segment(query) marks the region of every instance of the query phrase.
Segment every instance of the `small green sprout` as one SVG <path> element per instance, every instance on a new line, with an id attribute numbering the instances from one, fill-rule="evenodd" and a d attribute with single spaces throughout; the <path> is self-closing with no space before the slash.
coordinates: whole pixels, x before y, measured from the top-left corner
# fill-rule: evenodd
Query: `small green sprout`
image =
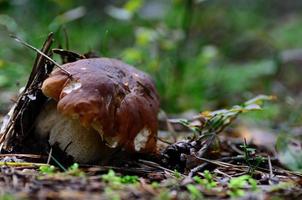
<path id="1" fill-rule="evenodd" d="M 122 176 L 117 176 L 114 170 L 110 169 L 107 174 L 102 175 L 102 179 L 106 182 L 107 182 L 113 185 L 114 186 L 120 186 L 122 184 L 134 184 L 138 183 L 138 176 L 128 176 L 130 175 Z"/>
<path id="2" fill-rule="evenodd" d="M 245 195 L 244 187 L 249 186 L 251 186 L 251 188 L 253 191 L 257 190 L 257 184 L 256 180 L 252 178 L 248 175 L 242 175 L 244 176 L 235 177 L 237 178 L 232 178 L 228 184 L 228 187 L 229 189 L 227 193 L 229 193 L 227 194 L 234 198 L 239 197 L 241 197 Z"/>
<path id="3" fill-rule="evenodd" d="M 79 168 L 79 164 L 77 163 L 75 163 L 69 167 L 66 173 L 70 175 L 77 176 L 83 176 L 86 174 Z"/>
<path id="4" fill-rule="evenodd" d="M 78 163 L 74 163 L 74 164 L 70 166 L 68 170 L 73 171 L 79 170 L 79 164 Z"/>
<path id="5" fill-rule="evenodd" d="M 122 176 L 121 179 L 121 183 L 126 184 L 134 184 L 138 183 L 139 178 L 137 177 L 139 176 L 135 176 L 125 175 L 127 176 Z"/>
<path id="6" fill-rule="evenodd" d="M 110 169 L 107 174 L 102 175 L 102 179 L 106 182 L 112 182 L 110 183 L 115 182 L 120 182 L 120 177 L 116 176 L 115 172 L 111 169 Z"/>
<path id="7" fill-rule="evenodd" d="M 200 177 L 196 176 L 193 177 L 193 180 L 197 183 L 203 186 L 207 189 L 209 190 L 214 188 L 218 185 L 217 184 L 214 180 L 212 175 L 207 169 L 206 171 L 205 169 L 204 174 L 205 179 L 201 179 Z"/>
<path id="8" fill-rule="evenodd" d="M 180 172 L 179 172 L 175 169 L 173 172 L 173 176 L 177 179 L 183 178 L 182 177 L 182 176 Z"/>
<path id="9" fill-rule="evenodd" d="M 262 156 L 257 156 L 256 153 L 256 149 L 254 148 L 249 147 L 246 143 L 246 141 L 244 141 L 244 144 L 239 146 L 243 149 L 244 153 L 244 159 L 247 165 L 249 165 L 250 169 L 250 172 L 253 173 L 254 171 L 264 160 Z"/>
<path id="10" fill-rule="evenodd" d="M 40 166 L 39 169 L 39 170 L 41 173 L 50 175 L 55 173 L 56 168 L 52 165 L 42 165 L 44 166 Z"/>
<path id="11" fill-rule="evenodd" d="M 195 200 L 199 199 L 203 199 L 203 196 L 201 192 L 196 186 L 192 184 L 188 184 L 186 187 L 190 194 L 190 199 Z"/>

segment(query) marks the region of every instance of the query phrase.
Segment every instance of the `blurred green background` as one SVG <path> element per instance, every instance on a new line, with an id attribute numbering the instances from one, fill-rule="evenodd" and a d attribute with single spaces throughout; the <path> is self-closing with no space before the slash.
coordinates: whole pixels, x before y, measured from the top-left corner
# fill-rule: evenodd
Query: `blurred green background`
<path id="1" fill-rule="evenodd" d="M 130 0 L 126 1 L 100 0 L 0 0 L 0 110 L 4 113 L 8 108 L 9 97 L 25 84 L 35 57 L 35 53 L 25 48 L 10 38 L 9 34 L 17 35 L 36 47 L 40 47 L 45 39 L 49 32 L 54 32 L 56 38 L 54 47 L 61 46 L 80 53 L 93 51 L 102 56 L 119 58 L 151 74 L 155 80 L 160 94 L 162 107 L 167 113 L 178 113 L 190 110 L 211 110 L 230 106 L 244 101 L 258 94 L 271 94 L 279 97 L 278 102 L 268 105 L 264 112 L 249 115 L 253 120 L 255 119 L 262 123 L 269 121 L 274 126 L 279 125 L 286 120 L 287 124 L 298 125 L 302 122 L 300 99 L 301 93 L 302 33 L 302 1 L 298 0 L 285 1 L 273 0 L 162 0 Z M 67 33 L 70 42 L 66 42 L 65 32 Z"/>

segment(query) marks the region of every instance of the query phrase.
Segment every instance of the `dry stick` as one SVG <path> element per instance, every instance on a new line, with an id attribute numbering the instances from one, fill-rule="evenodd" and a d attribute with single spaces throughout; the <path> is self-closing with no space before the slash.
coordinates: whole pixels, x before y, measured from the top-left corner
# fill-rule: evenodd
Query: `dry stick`
<path id="1" fill-rule="evenodd" d="M 47 163 L 48 165 L 50 163 L 52 155 L 53 149 L 51 148 L 48 156 Z"/>
<path id="2" fill-rule="evenodd" d="M 35 51 L 46 58 L 59 68 L 61 70 L 68 75 L 69 78 L 73 78 L 72 77 L 71 73 L 66 70 L 59 64 L 51 58 L 38 49 L 30 45 L 16 36 L 14 35 L 10 35 L 10 37 L 11 37 L 17 41 L 18 42 L 22 44 L 30 49 Z"/>
<path id="3" fill-rule="evenodd" d="M 0 166 L 19 167 L 17 166 L 33 167 L 48 166 L 49 166 L 48 164 L 40 163 L 23 162 L 0 162 Z"/>
<path id="4" fill-rule="evenodd" d="M 167 168 L 163 167 L 158 164 L 154 162 L 145 160 L 139 159 L 140 162 L 146 165 L 147 165 L 163 170 L 168 172 L 172 174 L 175 173 L 175 172 Z M 182 177 L 186 177 L 186 175 L 180 173 L 180 174 Z"/>
<path id="5" fill-rule="evenodd" d="M 166 144 L 170 145 L 174 144 L 174 143 L 167 141 L 166 140 L 162 138 L 157 136 L 156 138 L 160 141 Z"/>
<path id="6" fill-rule="evenodd" d="M 5 129 L 2 134 L 1 132 L 0 143 L 0 153 L 5 145 L 4 141 L 5 142 L 8 138 L 8 137 L 12 137 L 12 133 L 15 125 L 15 121 L 21 118 L 21 121 L 22 121 L 24 107 L 28 104 L 28 100 L 26 99 L 22 100 L 25 96 L 28 91 L 28 90 L 30 86 L 31 88 L 34 83 L 37 74 L 38 66 L 42 63 L 40 63 L 44 54 L 42 53 L 41 55 L 41 51 L 43 52 L 49 51 L 50 46 L 52 42 L 52 38 L 53 34 L 51 33 L 50 33 L 47 38 L 47 39 L 44 43 L 42 50 L 41 49 L 40 54 L 38 49 L 37 51 L 40 55 L 36 57 L 34 65 L 28 81 L 23 92 L 20 94 L 16 103 L 15 106 L 13 106 L 9 112 L 9 121 L 7 125 L 6 124 Z M 23 43 L 23 44 L 30 48 L 35 50 L 36 49 L 32 47 L 24 42 Z M 21 42 L 21 40 L 15 37 L 12 38 L 14 38 L 19 42 Z M 22 134 L 23 136 L 23 128 L 21 127 L 21 128 Z M 18 103 L 23 102 L 22 105 Z M 24 124 L 21 123 L 21 126 Z"/>
<path id="7" fill-rule="evenodd" d="M 24 92 L 22 92 L 22 94 L 27 91 L 30 86 L 34 84 L 35 80 L 35 79 L 39 77 L 38 74 L 40 70 L 42 67 L 41 65 L 43 64 L 42 62 L 46 63 L 45 62 L 45 58 L 40 54 L 38 54 L 35 59 L 28 81 L 25 87 Z M 45 53 L 45 54 L 48 53 L 53 42 L 53 34 L 51 31 L 47 37 L 46 41 L 44 42 L 41 50 L 39 50 Z"/>
<path id="8" fill-rule="evenodd" d="M 4 132 L 4 134 L 3 132 L 0 138 L 0 145 L 1 143 L 0 148 L 0 152 L 1 152 L 4 145 L 4 142 L 6 138 L 7 134 L 7 132 L 11 131 L 13 128 L 13 124 L 15 123 L 12 119 L 11 123 L 6 127 L 8 127 Z"/>
<path id="9" fill-rule="evenodd" d="M 231 178 L 233 177 L 223 172 L 218 169 L 215 169 L 214 172 L 219 174 L 223 174 L 221 175 L 225 176 L 229 178 Z"/>
<path id="10" fill-rule="evenodd" d="M 268 154 L 267 160 L 268 158 L 269 170 L 269 178 L 272 179 L 273 175 L 274 177 L 273 170 L 270 156 Z"/>
<path id="11" fill-rule="evenodd" d="M 209 164 L 214 164 L 214 163 L 211 163 L 214 162 L 221 162 L 225 163 L 227 161 L 238 161 L 240 162 L 244 160 L 244 156 L 234 156 L 232 157 L 224 157 L 220 159 L 216 160 L 210 160 L 203 158 L 199 157 L 199 159 L 203 159 L 205 161 L 213 161 L 212 162 L 207 162 L 206 162 L 200 165 L 199 165 L 193 169 L 191 171 L 189 176 L 193 176 L 196 172 L 200 171 Z M 256 167 L 259 168 L 257 169 L 264 170 L 263 168 Z M 243 165 L 239 165 L 237 166 L 243 167 Z M 231 163 L 227 163 L 225 164 L 229 164 Z M 271 162 L 271 157 L 270 160 Z M 219 163 L 215 163 L 216 164 L 217 164 Z M 246 173 L 245 171 L 244 173 Z"/>
<path id="12" fill-rule="evenodd" d="M 39 155 L 33 154 L 0 154 L 0 158 L 5 157 L 14 157 L 12 156 L 18 157 L 31 158 L 35 159 L 39 159 L 43 156 Z"/>
<path id="13" fill-rule="evenodd" d="M 55 163 L 65 172 L 67 172 L 67 170 L 54 156 L 53 157 L 51 153 L 53 152 L 47 152 L 48 154 Z"/>
<path id="14" fill-rule="evenodd" d="M 212 160 L 200 157 L 198 157 L 194 155 L 195 158 L 202 161 L 210 163 L 216 165 L 223 167 L 235 167 L 233 166 L 238 167 L 248 167 L 246 166 L 238 165 L 234 165 L 229 163 L 221 162 L 223 161 Z"/>
<path id="15" fill-rule="evenodd" d="M 302 173 L 300 172 L 295 171 L 291 171 L 283 169 L 278 169 L 274 168 L 276 169 L 272 169 L 275 173 L 276 174 L 280 174 L 293 175 L 297 176 L 302 177 Z M 257 169 L 264 171 L 269 172 L 269 169 L 264 168 L 260 167 L 257 167 Z"/>
<path id="16" fill-rule="evenodd" d="M 236 165 L 228 163 L 222 162 L 223 161 L 212 160 L 200 157 L 198 157 L 194 155 L 193 155 L 196 159 L 206 162 L 206 163 L 204 163 L 196 167 L 191 170 L 188 176 L 191 177 L 193 177 L 195 173 L 196 173 L 202 169 L 204 166 L 205 168 L 205 164 L 208 163 L 216 165 L 222 167 L 228 168 L 230 167 L 236 170 L 241 170 L 241 171 L 245 169 L 243 168 L 249 168 L 246 166 L 240 165 Z"/>
<path id="17" fill-rule="evenodd" d="M 242 155 L 237 155 L 239 156 L 224 157 L 223 157 L 217 160 L 220 161 L 224 162 L 231 161 L 238 161 L 240 162 L 245 161 L 245 157 Z M 271 158 L 270 156 L 270 161 L 274 160 L 273 161 L 277 160 L 277 158 Z M 268 160 L 268 158 L 263 158 L 264 160 Z M 251 160 L 254 158 L 251 158 L 247 160 Z"/>

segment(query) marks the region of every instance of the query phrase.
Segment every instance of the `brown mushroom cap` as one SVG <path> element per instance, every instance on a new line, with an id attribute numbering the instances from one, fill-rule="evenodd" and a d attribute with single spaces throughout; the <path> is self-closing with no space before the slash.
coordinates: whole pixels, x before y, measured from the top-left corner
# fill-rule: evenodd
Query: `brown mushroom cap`
<path id="1" fill-rule="evenodd" d="M 159 109 L 159 99 L 152 79 L 146 74 L 133 67 L 118 60 L 106 58 L 92 58 L 90 59 L 85 59 L 63 65 L 62 67 L 71 74 L 72 79 L 63 71 L 59 69 L 55 69 L 47 79 L 43 83 L 42 90 L 45 95 L 58 101 L 57 110 L 67 117 L 74 119 L 79 119 L 80 123 L 85 127 L 94 127 L 104 139 L 112 147 L 119 146 L 124 148 L 129 151 L 152 152 L 156 151 L 157 120 L 157 116 Z"/>

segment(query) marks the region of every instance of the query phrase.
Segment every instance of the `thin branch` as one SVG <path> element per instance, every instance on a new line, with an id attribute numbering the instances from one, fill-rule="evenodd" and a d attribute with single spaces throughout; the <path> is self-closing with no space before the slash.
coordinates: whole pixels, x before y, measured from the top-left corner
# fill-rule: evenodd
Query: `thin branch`
<path id="1" fill-rule="evenodd" d="M 171 174 L 175 173 L 174 171 L 169 169 L 162 166 L 157 163 L 151 161 L 139 159 L 139 163 L 140 162 L 146 165 L 153 167 L 169 172 Z M 179 174 L 183 177 L 185 177 L 187 176 L 181 173 Z"/>
<path id="2" fill-rule="evenodd" d="M 270 156 L 268 154 L 267 160 L 268 158 L 269 170 L 269 178 L 272 179 L 274 175 L 273 172 L 273 170 Z"/>
<path id="3" fill-rule="evenodd" d="M 22 166 L 27 167 L 36 167 L 45 166 L 49 166 L 48 164 L 40 163 L 23 162 L 22 162 L 0 162 L 0 166 L 18 167 Z"/>
<path id="4" fill-rule="evenodd" d="M 174 143 L 167 141 L 160 137 L 156 137 L 158 140 L 166 144 L 170 145 L 174 144 Z"/>
<path id="5" fill-rule="evenodd" d="M 47 152 L 47 153 L 56 164 L 65 172 L 68 170 L 52 155 L 52 152 Z"/>
<path id="6" fill-rule="evenodd" d="M 15 154 L 11 153 L 13 154 L 0 154 L 0 158 L 7 157 L 19 157 L 28 158 L 37 159 L 41 159 L 42 156 L 41 155 L 31 154 Z"/>
<path id="7" fill-rule="evenodd" d="M 61 70 L 68 75 L 69 78 L 72 78 L 72 75 L 59 64 L 47 55 L 43 53 L 43 52 L 27 43 L 16 36 L 14 35 L 10 35 L 10 37 L 32 50 L 36 51 L 38 53 L 43 56 L 50 61 Z"/>
<path id="8" fill-rule="evenodd" d="M 52 155 L 53 149 L 51 148 L 48 156 L 47 163 L 48 165 L 50 163 Z"/>

